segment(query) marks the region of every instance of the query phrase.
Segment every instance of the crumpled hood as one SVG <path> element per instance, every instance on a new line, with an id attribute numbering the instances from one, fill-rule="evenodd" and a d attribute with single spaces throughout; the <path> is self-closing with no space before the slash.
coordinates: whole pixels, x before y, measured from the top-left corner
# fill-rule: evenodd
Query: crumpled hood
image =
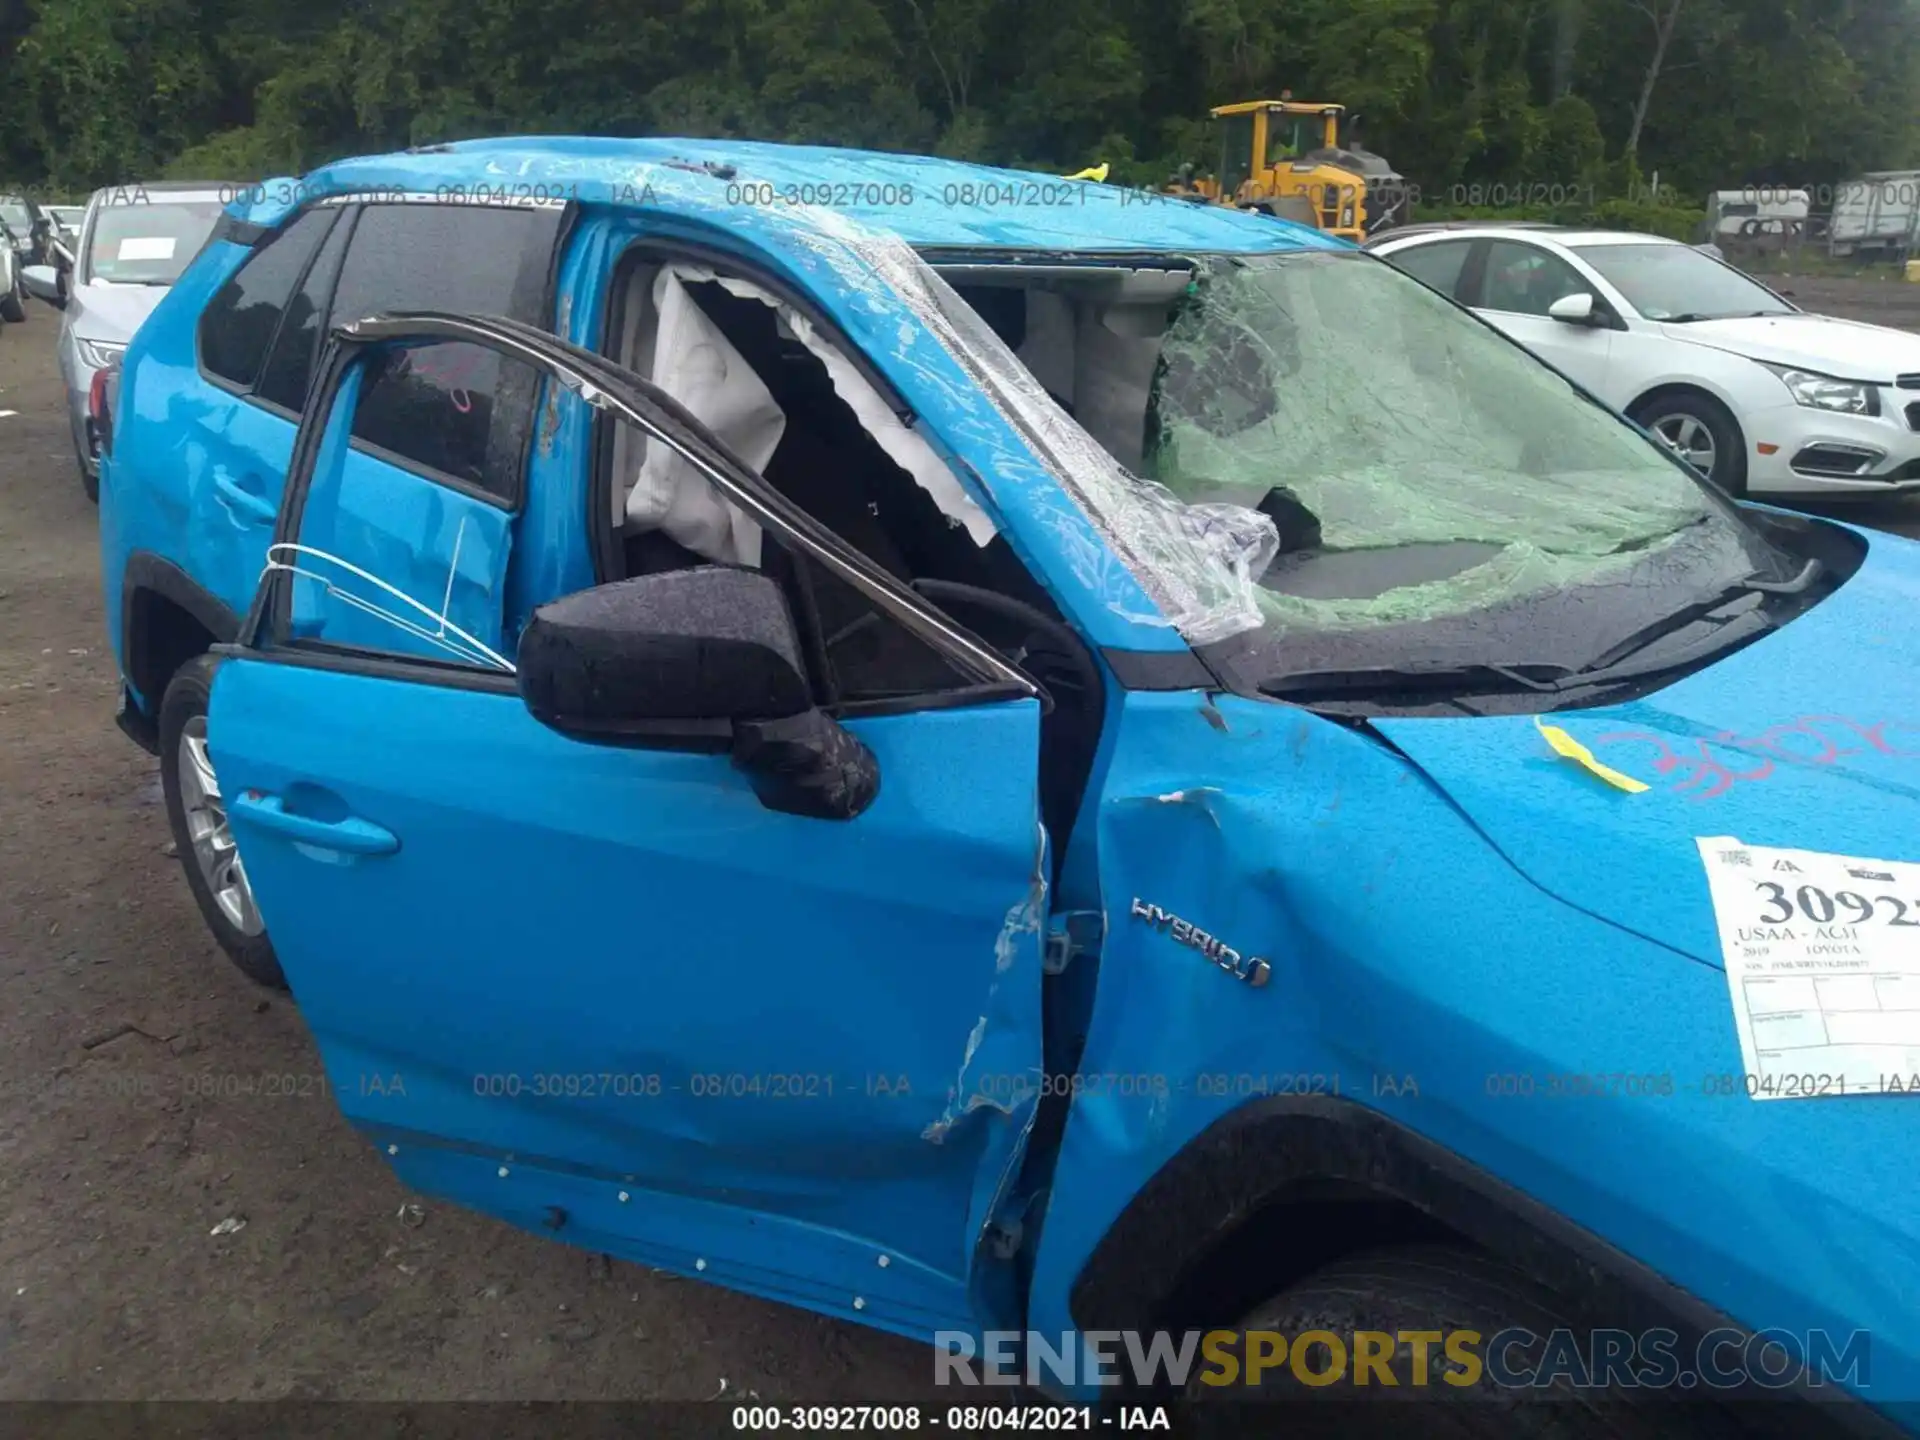
<path id="1" fill-rule="evenodd" d="M 169 292 L 169 286 L 90 284 L 76 288 L 71 306 L 74 333 L 82 338 L 116 344 L 128 344 L 146 318 Z"/>
<path id="2" fill-rule="evenodd" d="M 1649 786 L 1629 794 L 1550 750 L 1532 716 L 1385 719 L 1375 722 L 1536 885 L 1577 907 L 1717 966 L 1721 956 L 1696 836 L 1730 836 L 1754 844 L 1920 863 L 1920 543 L 1874 534 L 1864 567 L 1826 601 L 1758 642 L 1638 701 L 1540 717 L 1566 730 L 1602 763 Z"/>
<path id="3" fill-rule="evenodd" d="M 1777 316 L 1737 318 L 1664 325 L 1663 331 L 1669 338 L 1703 345 L 1771 364 L 1802 367 L 1841 378 L 1891 383 L 1895 375 L 1920 372 L 1920 336 L 1871 324 L 1812 314 L 1790 314 Z"/>

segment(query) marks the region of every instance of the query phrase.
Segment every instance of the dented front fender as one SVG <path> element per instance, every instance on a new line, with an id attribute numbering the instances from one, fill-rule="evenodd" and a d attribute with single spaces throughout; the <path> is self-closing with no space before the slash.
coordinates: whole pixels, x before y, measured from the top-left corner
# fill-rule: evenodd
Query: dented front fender
<path id="1" fill-rule="evenodd" d="M 1050 1334 L 1101 1321 L 1072 1314 L 1069 1298 L 1097 1245 L 1147 1184 L 1218 1120 L 1279 1096 L 1328 1096 L 1389 1118 L 1478 1172 L 1544 1205 L 1743 1325 L 1900 1333 L 1920 1266 L 1920 1228 L 1905 1202 L 1905 1107 L 1871 1100 L 1760 1106 L 1715 1085 L 1743 1069 L 1723 972 L 1554 895 L 1516 868 L 1415 762 L 1375 734 L 1280 703 L 1135 691 L 1120 707 L 1092 831 L 1108 931 L 1031 1289 L 1030 1324 Z M 1244 1156 L 1234 1173 L 1204 1175 L 1203 1232 L 1162 1238 L 1191 1257 L 1277 1198 L 1241 1182 L 1259 1167 Z M 1268 983 L 1255 987 L 1218 961 L 1228 951 L 1270 961 Z M 1673 870 L 1672 886 L 1705 886 L 1696 862 Z M 1591 845 L 1595 883 L 1605 883 L 1605 845 Z M 1561 839 L 1581 843 L 1571 820 Z"/>

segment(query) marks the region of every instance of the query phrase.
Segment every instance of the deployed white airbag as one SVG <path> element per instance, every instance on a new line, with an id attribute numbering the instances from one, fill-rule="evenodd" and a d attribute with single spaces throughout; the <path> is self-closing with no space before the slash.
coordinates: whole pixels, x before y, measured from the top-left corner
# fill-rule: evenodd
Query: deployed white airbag
<path id="1" fill-rule="evenodd" d="M 785 418 L 766 386 L 691 297 L 678 274 L 664 267 L 655 278 L 652 295 L 657 324 L 650 380 L 671 395 L 756 471 L 763 471 L 784 435 Z M 638 530 L 656 529 L 708 560 L 759 567 L 762 535 L 758 526 L 715 491 L 703 475 L 670 447 L 649 444 L 625 504 L 627 524 Z"/>
<path id="2" fill-rule="evenodd" d="M 697 265 L 674 263 L 662 267 L 653 283 L 655 324 L 649 365 L 645 356 L 634 356 L 651 379 L 706 423 L 756 470 L 764 471 L 784 432 L 785 421 L 769 391 L 693 299 L 686 285 L 713 282 L 739 298 L 754 300 L 776 310 L 781 328 L 822 363 L 834 388 L 877 444 L 982 548 L 997 534 L 995 525 L 923 436 L 901 420 L 852 362 L 801 313 L 754 284 Z M 704 478 L 659 445 L 650 445 L 626 505 L 626 520 L 636 528 L 659 528 L 706 559 L 758 565 L 760 529 L 714 492 Z"/>

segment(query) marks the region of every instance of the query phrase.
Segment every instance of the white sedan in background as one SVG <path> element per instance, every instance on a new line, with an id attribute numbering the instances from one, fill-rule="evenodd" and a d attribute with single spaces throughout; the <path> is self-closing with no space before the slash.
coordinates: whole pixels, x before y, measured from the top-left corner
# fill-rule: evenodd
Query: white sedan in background
<path id="1" fill-rule="evenodd" d="M 1367 243 L 1368 250 L 1459 302 L 1654 434 L 1729 493 L 1833 497 L 1885 495 L 1920 489 L 1920 335 L 1804 312 L 1752 278 L 1687 244 L 1639 233 L 1470 224 L 1399 228 Z"/>

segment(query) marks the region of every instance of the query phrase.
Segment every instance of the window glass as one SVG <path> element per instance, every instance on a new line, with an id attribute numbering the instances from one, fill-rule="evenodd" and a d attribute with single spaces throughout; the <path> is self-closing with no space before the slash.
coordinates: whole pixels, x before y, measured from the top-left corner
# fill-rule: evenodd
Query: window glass
<path id="1" fill-rule="evenodd" d="M 1552 304 L 1565 296 L 1591 293 L 1591 288 L 1569 264 L 1537 247 L 1513 241 L 1493 240 L 1489 246 L 1482 291 L 1484 307 L 1510 313 L 1546 316 Z"/>
<path id="2" fill-rule="evenodd" d="M 1455 297 L 1462 269 L 1473 241 L 1462 239 L 1415 246 L 1386 257 L 1392 265 L 1451 298 Z"/>
<path id="3" fill-rule="evenodd" d="M 1289 164 L 1320 147 L 1324 122 L 1317 116 L 1290 115 L 1279 111 L 1270 111 L 1268 117 L 1269 138 L 1267 164 L 1273 166 Z"/>
<path id="4" fill-rule="evenodd" d="M 415 386 L 442 391 L 394 351 L 364 354 L 344 379 L 298 513 L 297 552 L 277 551 L 280 562 L 297 570 L 288 601 L 289 638 L 356 650 L 504 671 L 514 647 L 506 623 L 506 587 L 516 517 L 487 497 L 446 477 L 428 475 L 370 447 L 346 444 L 342 431 L 357 426 L 368 408 L 390 405 L 396 393 Z M 470 402 L 467 417 L 484 416 L 484 406 Z M 421 423 L 444 426 L 444 417 L 427 416 Z"/>
<path id="5" fill-rule="evenodd" d="M 481 346 L 465 342 L 446 342 L 388 351 L 373 362 L 363 383 L 352 429 L 352 437 L 488 494 L 509 507 L 518 504 L 521 474 L 538 386 L 533 368 Z"/>
<path id="6" fill-rule="evenodd" d="M 1790 305 L 1736 269 L 1684 245 L 1649 240 L 1645 243 L 1580 246 L 1581 258 L 1610 282 L 1643 317 L 1655 321 L 1686 323 L 1723 318 L 1752 317 L 1793 313 Z"/>
<path id="7" fill-rule="evenodd" d="M 423 310 L 502 315 L 545 327 L 551 319 L 546 312 L 549 270 L 561 220 L 559 211 L 467 205 L 371 204 L 362 209 L 332 306 L 332 324 L 340 324 L 385 310 Z"/>
<path id="8" fill-rule="evenodd" d="M 330 210 L 309 210 L 291 225 L 263 243 L 209 302 L 200 322 L 200 352 L 203 365 L 210 372 L 244 388 L 252 386 L 301 273 L 337 214 Z"/>
<path id="9" fill-rule="evenodd" d="M 321 316 L 353 227 L 350 217 L 336 223 L 290 304 L 256 388 L 259 397 L 296 412 L 303 408 L 316 354 Z"/>
<path id="10" fill-rule="evenodd" d="M 1262 628 L 1233 637 L 1234 664 L 1259 681 L 1309 669 L 1388 667 L 1431 655 L 1451 665 L 1525 659 L 1575 668 L 1661 614 L 1771 564 L 1762 537 L 1661 450 L 1490 326 L 1475 322 L 1413 279 L 1359 255 L 1305 252 L 1208 270 L 1194 297 L 1174 313 L 1153 388 L 1147 474 L 1188 503 L 1261 506 L 1288 542 L 1258 579 Z"/>
<path id="11" fill-rule="evenodd" d="M 167 286 L 176 281 L 209 238 L 225 207 L 217 197 L 176 200 L 153 199 L 136 190 L 136 198 L 123 203 L 102 204 L 96 212 L 82 271 L 86 281 Z"/>

